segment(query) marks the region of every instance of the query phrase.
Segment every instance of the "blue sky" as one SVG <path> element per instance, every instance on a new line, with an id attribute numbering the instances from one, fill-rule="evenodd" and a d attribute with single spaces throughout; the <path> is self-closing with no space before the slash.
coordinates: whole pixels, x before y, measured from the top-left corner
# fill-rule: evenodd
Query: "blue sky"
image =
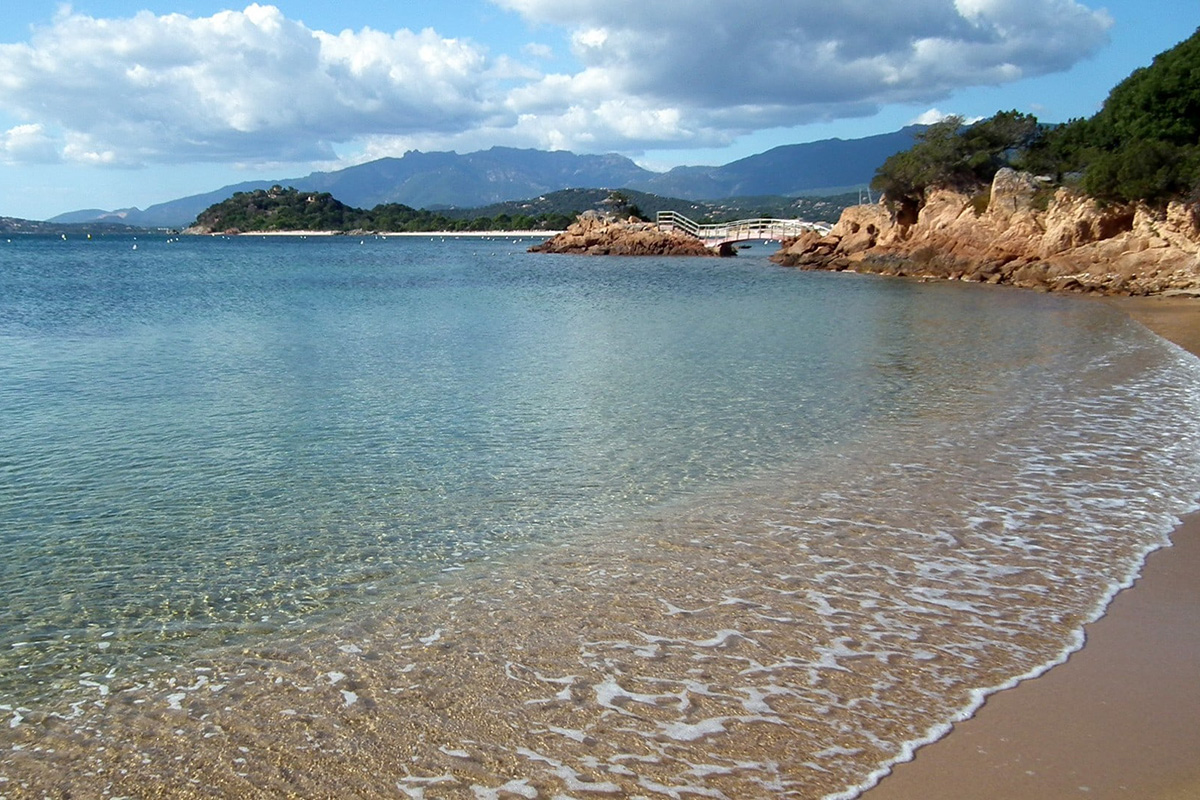
<path id="1" fill-rule="evenodd" d="M 1013 107 L 1053 122 L 1094 114 L 1115 82 L 1200 28 L 1200 0 L 906 0 L 671 0 L 494 0 L 381 2 L 292 0 L 255 4 L 181 0 L 79 0 L 72 4 L 6 0 L 0 37 L 0 215 L 42 219 L 70 210 L 150 205 L 244 180 L 288 178 L 418 149 L 469 152 L 497 145 L 625 154 L 653 170 L 684 164 L 721 164 L 783 144 L 873 135 L 952 112 L 975 118 Z"/>

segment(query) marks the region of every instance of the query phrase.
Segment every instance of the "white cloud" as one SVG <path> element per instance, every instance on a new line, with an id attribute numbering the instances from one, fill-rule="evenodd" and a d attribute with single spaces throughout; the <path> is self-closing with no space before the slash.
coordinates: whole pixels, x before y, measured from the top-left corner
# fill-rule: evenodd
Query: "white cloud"
<path id="1" fill-rule="evenodd" d="M 64 161 L 86 165 L 101 166 L 130 166 L 116 150 L 103 147 L 86 135 L 73 132 L 68 132 L 65 137 L 65 143 L 62 149 L 62 157 Z"/>
<path id="2" fill-rule="evenodd" d="M 384 148 L 465 149 L 499 144 L 596 150 L 719 145 L 753 130 L 871 114 L 887 103 L 937 103 L 963 87 L 998 84 L 1061 70 L 1096 51 L 1106 40 L 1109 18 L 1072 0 L 910 0 L 903 4 L 847 0 L 759 0 L 750 14 L 741 0 L 683 0 L 671 4 L 628 0 L 491 0 L 522 15 L 534 28 L 555 27 L 566 33 L 577 67 L 546 75 L 535 65 L 555 55 L 544 45 L 528 45 L 519 52 L 494 54 L 476 42 L 445 37 L 446 31 L 314 31 L 267 4 L 203 17 L 143 12 L 130 19 L 98 19 L 66 9 L 24 43 L 0 45 L 0 106 L 24 124 L 0 135 L 0 157 L 8 161 L 61 159 L 113 165 L 214 160 L 250 163 L 333 160 L 336 151 L 382 154 Z"/>
<path id="3" fill-rule="evenodd" d="M 557 24 L 570 28 L 576 57 L 613 90 L 608 99 L 635 97 L 645 103 L 681 109 L 694 131 L 712 127 L 731 132 L 861 115 L 886 104 L 932 102 L 968 86 L 994 85 L 1061 70 L 1093 53 L 1107 40 L 1108 16 L 1070 0 L 915 0 L 904 3 L 830 2 L 826 0 L 759 0 L 750 14 L 739 0 L 695 0 L 673 4 L 649 4 L 633 0 L 607 0 L 603 4 L 573 0 L 494 0 L 537 24 Z"/>
<path id="4" fill-rule="evenodd" d="M 552 47 L 543 43 L 530 42 L 522 47 L 522 52 L 529 57 L 541 60 L 549 60 L 554 58 L 554 52 Z"/>
<path id="5" fill-rule="evenodd" d="M 473 43 L 439 37 L 434 31 L 383 33 L 368 29 L 329 34 L 286 19 L 276 7 L 252 5 L 239 12 L 227 11 L 205 18 L 141 13 L 129 20 L 105 20 L 72 13 L 60 14 L 50 27 L 38 29 L 29 43 L 0 46 L 0 101 L 24 118 L 86 138 L 91 144 L 60 142 L 63 156 L 89 162 L 230 159 L 298 160 L 330 156 L 330 144 L 374 133 L 412 131 L 454 131 L 480 123 L 494 114 L 485 90 L 487 54 Z"/>
<path id="6" fill-rule="evenodd" d="M 964 122 L 971 122 L 978 121 L 978 119 L 967 120 L 963 115 L 950 112 L 944 112 L 937 108 L 931 108 L 911 120 L 908 124 L 925 125 L 933 125 L 954 116 L 962 117 Z"/>
<path id="7" fill-rule="evenodd" d="M 28 124 L 16 126 L 0 134 L 0 163 L 55 163 L 59 161 L 59 155 L 52 139 L 41 124 Z"/>
<path id="8" fill-rule="evenodd" d="M 599 50 L 607 44 L 608 40 L 608 32 L 602 28 L 593 28 L 576 32 L 572 38 L 572 43 L 576 51 L 584 53 L 590 50 Z"/>
<path id="9" fill-rule="evenodd" d="M 957 116 L 961 118 L 964 123 L 970 125 L 985 119 L 985 117 L 977 116 L 969 116 L 942 111 L 937 108 L 931 108 L 911 120 L 906 124 L 913 125 L 932 125 L 943 121 L 953 116 Z"/>
<path id="10" fill-rule="evenodd" d="M 907 124 L 926 125 L 932 125 L 942 121 L 951 115 L 935 107 L 927 110 L 911 120 Z"/>

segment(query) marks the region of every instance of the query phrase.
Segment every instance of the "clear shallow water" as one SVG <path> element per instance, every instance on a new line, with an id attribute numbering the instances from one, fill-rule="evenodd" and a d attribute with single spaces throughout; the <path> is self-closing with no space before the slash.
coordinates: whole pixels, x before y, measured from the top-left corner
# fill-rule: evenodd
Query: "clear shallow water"
<path id="1" fill-rule="evenodd" d="M 1 791 L 126 793 L 146 780 L 204 797 L 356 790 L 365 796 L 546 796 L 577 793 L 813 797 L 846 793 L 974 707 L 981 693 L 1042 669 L 1079 644 L 1080 631 L 1197 499 L 1198 364 L 1102 305 L 1025 293 L 787 271 L 750 256 L 736 260 L 580 259 L 525 255 L 526 241 L 187 239 L 15 240 L 0 248 L 0 573 L 0 717 L 10 756 L 0 756 Z"/>

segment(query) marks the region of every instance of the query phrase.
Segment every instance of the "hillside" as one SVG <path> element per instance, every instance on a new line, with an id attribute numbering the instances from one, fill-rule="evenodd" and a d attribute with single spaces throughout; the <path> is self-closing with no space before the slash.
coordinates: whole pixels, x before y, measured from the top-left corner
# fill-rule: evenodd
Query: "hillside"
<path id="1" fill-rule="evenodd" d="M 629 184 L 632 188 L 693 200 L 773 195 L 793 197 L 820 189 L 828 190 L 837 187 L 860 187 L 868 184 L 879 166 L 890 156 L 911 147 L 915 137 L 925 126 L 910 126 L 895 132 L 852 140 L 832 139 L 803 144 L 781 146 L 719 167 L 679 167 L 643 182 Z"/>
<path id="2" fill-rule="evenodd" d="M 655 174 L 618 155 L 578 155 L 564 151 L 551 152 L 494 147 L 488 150 L 462 155 L 450 152 L 424 153 L 412 150 L 401 158 L 387 158 L 329 173 L 314 173 L 296 183 L 297 187 L 310 191 L 327 191 L 353 205 L 365 208 L 387 203 L 397 203 L 434 210 L 457 207 L 477 207 L 503 201 L 535 196 L 560 189 L 577 187 L 600 188 L 637 185 Z"/>
<path id="3" fill-rule="evenodd" d="M 755 198 L 748 204 L 697 203 L 627 190 L 569 189 L 551 193 L 530 200 L 502 203 L 476 209 L 441 212 L 414 209 L 402 204 L 380 204 L 368 210 L 348 206 L 325 192 L 305 192 L 276 185 L 270 188 L 236 193 L 202 211 L 188 231 L 196 233 L 305 230 L 340 231 L 367 230 L 385 232 L 488 230 L 563 230 L 583 212 L 593 210 L 616 212 L 621 216 L 640 215 L 651 218 L 661 210 L 675 210 L 701 221 L 720 221 L 749 216 L 802 216 L 813 221 L 832 221 L 857 197 L 852 194 L 834 198 Z"/>
<path id="4" fill-rule="evenodd" d="M 224 187 L 208 192 L 150 206 L 146 209 L 130 208 L 113 211 L 101 211 L 97 210 L 68 212 L 51 218 L 48 222 L 80 224 L 94 221 L 133 224 L 149 227 L 162 227 L 181 228 L 191 223 L 201 211 L 213 204 L 218 203 L 238 192 L 248 192 L 268 189 L 280 181 L 251 181 Z"/>
<path id="5" fill-rule="evenodd" d="M 333 172 L 320 172 L 293 179 L 246 182 L 144 208 L 129 208 L 116 211 L 88 210 L 55 216 L 51 222 L 107 221 L 146 226 L 185 226 L 206 208 L 237 193 L 269 189 L 276 184 L 307 192 L 328 192 L 351 207 L 366 208 L 392 203 L 438 211 L 473 209 L 574 188 L 610 189 L 620 187 L 662 196 L 714 201 L 740 197 L 792 197 L 834 187 L 863 187 L 884 159 L 910 145 L 919 128 L 907 128 L 893 133 L 853 140 L 834 139 L 781 147 L 718 167 L 678 167 L 666 173 L 654 173 L 619 155 L 580 155 L 563 151 L 550 152 L 498 147 L 470 154 L 409 152 L 401 158 L 382 159 Z"/>
<path id="6" fill-rule="evenodd" d="M 755 217 L 799 218 L 811 221 L 836 222 L 843 209 L 858 202 L 858 193 L 828 196 L 799 197 L 765 196 L 693 201 L 621 188 L 620 192 L 647 218 L 652 218 L 660 211 L 677 211 L 698 221 L 716 222 Z M 499 203 L 473 209 L 457 209 L 440 212 L 450 219 L 469 219 L 484 217 L 556 214 L 564 215 L 572 219 L 583 211 L 602 208 L 612 192 L 606 189 L 566 189 L 529 199 Z"/>
<path id="7" fill-rule="evenodd" d="M 699 221 L 722 221 L 755 216 L 798 217 L 813 221 L 835 222 L 841 211 L 855 201 L 858 195 L 845 195 L 829 198 L 794 198 L 770 197 L 720 202 L 696 202 L 662 197 L 633 190 L 571 189 L 550 193 L 529 200 L 500 203 L 469 210 L 434 211 L 418 210 L 402 204 L 380 204 L 368 210 L 348 206 L 325 192 L 305 192 L 276 185 L 269 189 L 238 192 L 202 211 L 188 231 L 200 233 L 303 230 L 338 231 L 367 230 L 385 232 L 407 231 L 500 230 L 563 230 L 583 212 L 591 210 L 614 212 L 621 216 L 638 215 L 651 219 L 662 210 L 678 211 Z"/>
<path id="8" fill-rule="evenodd" d="M 235 193 L 230 197 L 203 210 L 187 233 L 202 233 L 311 230 L 342 232 L 365 230 L 384 232 L 409 232 L 459 230 L 538 229 L 545 230 L 569 224 L 571 218 L 553 214 L 512 217 L 502 213 L 494 218 L 451 219 L 439 213 L 416 209 L 400 204 L 380 204 L 369 210 L 348 206 L 325 192 L 301 192 L 294 188 L 275 185 L 269 189 Z"/>

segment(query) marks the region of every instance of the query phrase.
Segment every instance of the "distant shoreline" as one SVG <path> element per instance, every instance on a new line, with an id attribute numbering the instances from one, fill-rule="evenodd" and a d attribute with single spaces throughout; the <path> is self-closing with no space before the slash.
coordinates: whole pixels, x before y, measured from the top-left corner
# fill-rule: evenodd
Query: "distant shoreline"
<path id="1" fill-rule="evenodd" d="M 548 238 L 562 232 L 553 230 L 441 231 L 413 232 L 392 232 L 360 231 L 356 232 L 305 230 L 290 230 L 286 231 L 245 231 L 234 234 L 219 232 L 188 235 L 214 236 L 265 237 L 381 237 L 385 238 L 398 237 L 485 238 Z"/>

